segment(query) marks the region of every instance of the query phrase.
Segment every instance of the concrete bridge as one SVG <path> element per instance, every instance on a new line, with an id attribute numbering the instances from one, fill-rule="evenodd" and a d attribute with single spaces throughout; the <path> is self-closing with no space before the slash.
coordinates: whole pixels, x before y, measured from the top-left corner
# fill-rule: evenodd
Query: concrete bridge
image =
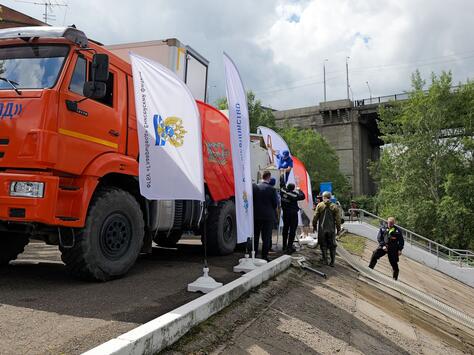
<path id="1" fill-rule="evenodd" d="M 277 127 L 283 127 L 288 123 L 290 127 L 311 128 L 323 135 L 336 151 L 339 158 L 340 169 L 346 176 L 352 186 L 353 195 L 372 194 L 376 193 L 376 186 L 368 171 L 368 162 L 380 160 L 380 148 L 383 144 L 380 138 L 380 132 L 377 125 L 378 109 L 380 105 L 386 105 L 394 100 L 401 101 L 408 99 L 408 94 L 398 94 L 353 101 L 347 100 L 342 100 L 322 102 L 317 106 L 306 107 L 274 112 Z"/>

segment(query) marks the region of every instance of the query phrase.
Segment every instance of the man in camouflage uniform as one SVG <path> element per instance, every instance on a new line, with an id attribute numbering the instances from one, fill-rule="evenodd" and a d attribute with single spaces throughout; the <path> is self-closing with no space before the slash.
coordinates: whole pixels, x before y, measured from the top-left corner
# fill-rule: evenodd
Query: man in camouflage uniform
<path id="1" fill-rule="evenodd" d="M 324 200 L 318 204 L 313 219 L 313 225 L 314 231 L 318 230 L 318 242 L 320 246 L 322 255 L 322 262 L 327 265 L 328 264 L 327 251 L 329 248 L 331 260 L 329 264 L 330 266 L 334 267 L 336 251 L 336 232 L 339 234 L 341 227 L 341 220 L 338 206 L 330 201 L 331 197 L 331 192 L 325 191 L 322 196 Z"/>

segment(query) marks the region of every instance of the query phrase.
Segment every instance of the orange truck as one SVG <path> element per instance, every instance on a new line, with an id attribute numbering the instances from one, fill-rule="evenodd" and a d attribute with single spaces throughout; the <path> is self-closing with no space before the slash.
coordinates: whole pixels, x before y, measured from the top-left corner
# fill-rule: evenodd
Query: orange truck
<path id="1" fill-rule="evenodd" d="M 6 264 L 22 252 L 30 239 L 41 240 L 48 244 L 58 245 L 67 270 L 75 276 L 86 279 L 105 281 L 124 275 L 132 266 L 141 252 L 151 252 L 152 241 L 162 246 L 174 246 L 184 232 L 190 231 L 199 235 L 203 229 L 203 212 L 198 201 L 152 201 L 140 196 L 138 180 L 138 142 L 131 65 L 100 44 L 87 38 L 83 32 L 73 27 L 24 27 L 0 30 L 0 265 Z M 219 254 L 232 253 L 236 245 L 236 230 L 232 165 L 228 121 L 222 113 L 201 101 L 197 101 L 202 122 L 204 169 L 208 217 L 206 221 L 209 251 Z"/>

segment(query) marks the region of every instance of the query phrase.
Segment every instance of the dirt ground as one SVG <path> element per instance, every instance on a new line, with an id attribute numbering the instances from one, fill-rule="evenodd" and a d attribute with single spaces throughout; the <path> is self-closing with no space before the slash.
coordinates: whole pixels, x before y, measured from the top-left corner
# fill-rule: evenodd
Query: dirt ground
<path id="1" fill-rule="evenodd" d="M 311 272 L 292 268 L 235 303 L 216 316 L 197 327 L 164 353 L 169 354 L 373 354 L 474 354 L 474 334 L 464 332 L 404 302 L 400 301 L 359 279 L 357 273 L 338 257 L 336 268 L 318 265 L 314 251 L 307 249 L 301 252 L 310 257 L 316 268 L 327 272 L 328 280 L 324 279 Z M 406 277 L 409 271 L 402 269 L 402 277 Z M 461 303 L 467 300 L 461 293 Z M 385 269 L 382 261 L 378 269 Z M 459 295 L 457 290 L 450 295 Z"/>

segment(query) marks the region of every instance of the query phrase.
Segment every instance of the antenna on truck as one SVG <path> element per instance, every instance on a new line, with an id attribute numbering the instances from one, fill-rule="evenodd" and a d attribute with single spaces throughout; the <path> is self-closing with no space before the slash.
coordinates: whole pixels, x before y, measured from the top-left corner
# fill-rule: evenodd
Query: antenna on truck
<path id="1" fill-rule="evenodd" d="M 54 1 L 48 0 L 37 2 L 39 1 L 37 1 L 36 1 L 14 0 L 17 2 L 27 3 L 35 5 L 39 5 L 44 6 L 44 8 L 43 19 L 46 24 L 50 24 L 49 21 L 55 21 L 56 17 L 53 13 L 53 8 L 56 7 L 65 7 L 67 12 L 68 5 L 67 3 L 59 2 L 58 0 Z M 65 13 L 64 20 L 66 15 Z"/>

